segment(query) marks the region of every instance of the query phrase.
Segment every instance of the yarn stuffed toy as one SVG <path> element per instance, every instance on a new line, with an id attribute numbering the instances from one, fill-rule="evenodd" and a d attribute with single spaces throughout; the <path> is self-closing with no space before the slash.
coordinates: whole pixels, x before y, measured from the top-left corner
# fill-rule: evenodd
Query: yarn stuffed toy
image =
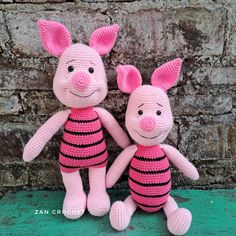
<path id="1" fill-rule="evenodd" d="M 169 100 L 166 91 L 172 87 L 176 82 L 180 74 L 182 62 L 182 59 L 175 59 L 157 68 L 152 75 L 151 80 L 151 85 L 142 85 L 142 79 L 140 73 L 134 66 L 130 65 L 118 66 L 117 69 L 118 76 L 117 80 L 119 89 L 125 93 L 131 93 L 128 103 L 125 120 L 126 127 L 130 135 L 136 143 L 126 148 L 117 158 L 108 171 L 106 178 L 106 184 L 109 189 L 115 184 L 125 169 L 130 164 L 128 181 L 131 195 L 126 198 L 124 202 L 120 201 L 116 201 L 112 206 L 110 212 L 110 222 L 113 228 L 120 231 L 125 229 L 129 224 L 132 215 L 138 207 L 147 212 L 155 212 L 163 209 L 167 218 L 167 226 L 170 232 L 176 235 L 182 235 L 186 233 L 191 225 L 192 217 L 189 210 L 182 208 L 178 208 L 177 204 L 174 199 L 170 196 L 171 186 L 171 175 L 169 161 L 171 162 L 189 178 L 195 180 L 199 178 L 198 172 L 194 166 L 177 150 L 172 146 L 161 144 L 165 139 L 171 130 L 173 123 L 173 119 Z"/>
<path id="2" fill-rule="evenodd" d="M 32 161 L 41 151 L 45 145 L 60 128 L 64 125 L 64 133 L 61 144 L 59 156 L 59 165 L 66 191 L 63 207 L 63 214 L 68 218 L 73 219 L 77 219 L 82 216 L 87 206 L 88 211 L 95 216 L 101 216 L 107 213 L 110 208 L 110 200 L 106 191 L 105 180 L 107 160 L 108 155 L 102 129 L 102 125 L 107 129 L 118 145 L 124 148 L 129 145 L 129 141 L 128 137 L 111 114 L 102 108 L 94 107 L 104 100 L 107 94 L 107 80 L 103 63 L 101 57 L 109 52 L 114 45 L 117 37 L 118 29 L 118 25 L 114 25 L 97 29 L 90 37 L 89 46 L 82 44 L 72 44 L 70 34 L 67 28 L 60 23 L 51 21 L 39 20 L 38 25 L 41 39 L 43 46 L 47 52 L 54 56 L 59 57 L 59 62 L 53 82 L 53 89 L 54 93 L 60 102 L 71 109 L 60 111 L 51 117 L 36 133 L 25 146 L 23 154 L 23 159 L 27 162 Z M 82 168 L 88 168 L 90 189 L 89 193 L 87 197 L 83 189 L 83 186 L 79 170 Z"/>

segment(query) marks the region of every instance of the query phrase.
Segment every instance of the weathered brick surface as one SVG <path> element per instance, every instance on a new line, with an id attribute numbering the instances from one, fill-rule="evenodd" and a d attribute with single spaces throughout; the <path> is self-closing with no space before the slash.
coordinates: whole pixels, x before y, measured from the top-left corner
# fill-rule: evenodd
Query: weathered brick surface
<path id="1" fill-rule="evenodd" d="M 199 95 L 177 96 L 171 97 L 172 106 L 173 108 L 173 112 L 176 116 L 181 115 L 193 115 L 193 116 L 201 114 L 208 115 L 215 115 L 227 113 L 231 111 L 232 109 L 232 96 L 223 94 L 223 95 L 219 94 L 216 96 L 209 94 L 211 95 Z"/>
<path id="2" fill-rule="evenodd" d="M 28 172 L 26 167 L 25 164 L 17 163 L 13 163 L 11 164 L 3 164 L 5 165 L 0 164 L 0 177 L 1 187 L 5 188 L 4 187 L 8 188 L 13 187 L 18 187 L 27 186 L 28 184 Z"/>
<path id="3" fill-rule="evenodd" d="M 12 92 L 4 91 L 5 92 L 0 92 L 0 115 L 10 115 L 12 114 L 16 115 L 22 112 L 22 104 L 21 106 L 19 95 Z"/>
<path id="4" fill-rule="evenodd" d="M 15 0 L 16 3 L 32 3 L 36 4 L 41 3 L 62 3 L 67 1 L 65 0 Z"/>
<path id="5" fill-rule="evenodd" d="M 234 26 L 235 25 L 236 15 L 236 11 L 235 6 L 234 7 L 230 7 L 228 11 L 229 11 L 228 16 L 228 26 L 227 24 L 228 30 L 227 34 L 226 51 L 227 49 L 226 53 L 230 55 L 236 55 L 236 47 L 235 43 L 236 37 L 236 30 Z M 231 1 L 234 2 L 235 5 L 235 2 L 236 1 Z"/>
<path id="6" fill-rule="evenodd" d="M 1 89 L 8 90 L 36 90 L 40 89 L 45 90 L 51 90 L 53 78 L 53 76 L 49 77 L 48 73 L 47 73 L 43 71 L 39 71 L 31 69 L 31 70 L 20 69 L 16 68 L 17 69 L 11 69 L 5 68 L 1 70 L 0 79 L 0 85 Z"/>
<path id="7" fill-rule="evenodd" d="M 221 36 L 224 31 L 224 19 L 225 21 L 224 11 L 220 10 L 211 11 L 203 9 L 192 8 L 192 9 L 169 10 L 164 12 L 155 10 L 145 11 L 140 10 L 129 14 L 124 14 L 124 12 L 120 12 L 115 19 L 119 23 L 123 26 L 121 32 L 120 40 L 118 41 L 117 46 L 121 52 L 121 53 L 117 59 L 123 62 L 128 57 L 131 62 L 134 58 L 140 58 L 141 64 L 145 53 L 145 60 L 154 59 L 162 55 L 168 56 L 179 55 L 188 55 L 193 53 L 196 55 L 200 54 L 215 55 L 221 55 L 223 48 L 223 38 Z M 213 22 L 213 24 L 204 24 L 204 22 Z"/>
<path id="8" fill-rule="evenodd" d="M 57 162 L 61 135 L 61 131 L 47 144 L 39 157 L 30 163 L 24 163 L 21 158 L 24 145 L 35 132 L 50 116 L 63 107 L 54 96 L 52 90 L 52 83 L 58 60 L 53 58 L 44 51 L 40 42 L 36 24 L 38 18 L 42 18 L 59 21 L 67 25 L 72 34 L 73 42 L 87 42 L 93 30 L 98 27 L 116 22 L 120 25 L 120 31 L 117 43 L 113 51 L 104 60 L 108 76 L 109 94 L 101 106 L 113 113 L 124 128 L 124 118 L 128 97 L 117 90 L 115 68 L 117 64 L 134 64 L 140 69 L 145 83 L 149 83 L 152 72 L 156 67 L 169 60 L 179 56 L 185 59 L 181 79 L 169 93 L 175 119 L 174 126 L 166 142 L 176 147 L 190 160 L 198 167 L 201 178 L 196 182 L 187 179 L 177 169 L 173 167 L 173 186 L 177 188 L 216 188 L 223 187 L 227 188 L 236 187 L 236 53 L 236 33 L 235 29 L 236 5 L 235 0 L 205 0 L 180 1 L 176 0 L 159 1 L 145 0 L 99 0 L 95 1 L 85 0 L 66 1 L 62 0 L 0 0 L 0 7 L 0 184 L 6 192 L 10 189 L 48 189 L 63 188 L 62 181 Z M 109 154 L 109 166 L 121 150 L 105 130 Z M 127 171 L 114 187 L 121 188 L 127 187 Z M 81 172 L 85 183 L 85 188 L 89 188 L 86 170 Z"/>
<path id="9" fill-rule="evenodd" d="M 180 128 L 180 136 L 181 134 L 180 148 L 181 152 L 185 154 L 189 159 L 194 160 L 194 159 L 199 160 L 204 160 L 229 159 L 233 157 L 232 149 L 231 144 L 232 143 L 228 143 L 231 134 L 228 132 L 232 132 L 232 127 L 223 125 L 222 126 L 218 125 L 213 126 L 213 125 L 201 125 L 197 126 L 192 126 L 188 127 Z"/>
<path id="10" fill-rule="evenodd" d="M 76 40 L 80 42 L 87 42 L 91 33 L 98 27 L 109 24 L 109 17 L 105 15 L 102 15 L 93 11 L 85 11 L 81 9 L 68 10 L 65 18 L 65 12 L 58 9 L 54 9 L 56 10 L 51 12 L 46 11 L 42 11 L 29 13 L 16 11 L 11 13 L 6 13 L 6 20 L 9 27 L 9 31 L 12 37 L 13 48 L 11 50 L 17 57 L 21 57 L 22 54 L 29 56 L 38 57 L 49 57 L 49 54 L 45 53 L 43 49 L 40 41 L 39 36 L 37 25 L 37 20 L 41 18 L 59 21 L 66 25 L 72 34 L 73 40 Z M 27 18 L 27 26 L 21 23 Z"/>
<path id="11" fill-rule="evenodd" d="M 203 67 L 194 71 L 192 75 L 191 76 L 193 80 L 193 82 L 197 83 L 201 85 L 226 85 L 236 85 L 236 68 L 234 67 L 225 67 L 209 68 Z"/>

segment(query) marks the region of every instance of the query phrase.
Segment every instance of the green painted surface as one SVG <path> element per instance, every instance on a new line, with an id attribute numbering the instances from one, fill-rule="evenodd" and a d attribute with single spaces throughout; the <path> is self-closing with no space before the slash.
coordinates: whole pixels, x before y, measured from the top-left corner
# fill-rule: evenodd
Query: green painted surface
<path id="1" fill-rule="evenodd" d="M 128 229 L 123 232 L 117 232 L 110 227 L 108 216 L 97 218 L 89 215 L 87 211 L 81 219 L 74 221 L 68 220 L 61 214 L 54 214 L 54 211 L 60 211 L 65 193 L 61 191 L 36 191 L 26 192 L 22 191 L 15 194 L 7 193 L 0 201 L 0 235 L 15 235 L 29 235 L 33 236 L 38 235 L 50 235 L 61 236 L 65 235 L 78 236 L 102 235 L 106 236 L 115 235 L 119 236 L 124 235 L 157 235 L 161 236 L 170 235 L 167 230 L 165 217 L 163 212 L 149 214 L 138 210 L 134 215 Z M 210 191 L 202 190 L 176 190 L 171 193 L 178 202 L 180 206 L 188 208 L 193 214 L 193 222 L 189 232 L 185 235 L 196 235 L 203 236 L 208 235 L 231 236 L 236 236 L 236 190 L 214 190 Z M 124 199 L 128 192 L 111 192 L 112 201 L 119 199 Z M 42 210 L 44 214 L 35 214 L 36 210 Z"/>

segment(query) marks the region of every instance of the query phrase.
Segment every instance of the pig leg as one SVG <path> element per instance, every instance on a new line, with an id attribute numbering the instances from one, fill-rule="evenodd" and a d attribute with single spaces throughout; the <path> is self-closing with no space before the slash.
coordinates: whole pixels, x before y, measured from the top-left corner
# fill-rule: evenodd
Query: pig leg
<path id="1" fill-rule="evenodd" d="M 110 208 L 110 199 L 106 191 L 105 179 L 106 171 L 106 167 L 101 167 L 103 168 L 89 168 L 89 177 L 90 191 L 88 195 L 87 202 L 87 208 L 91 215 L 98 216 L 102 216 L 106 214 L 109 210 Z"/>
<path id="2" fill-rule="evenodd" d="M 65 173 L 61 172 L 62 174 L 63 180 L 66 190 L 66 195 L 64 199 L 63 206 L 63 212 L 64 216 L 70 219 L 76 219 L 80 218 L 83 214 L 86 208 L 86 195 L 83 189 L 83 186 L 81 178 L 79 171 L 76 171 L 72 173 Z"/>
<path id="3" fill-rule="evenodd" d="M 184 208 L 178 208 L 178 206 L 175 200 L 170 196 L 169 197 L 166 203 L 163 208 L 167 218 L 167 226 L 170 232 L 175 235 L 184 235 L 189 229 L 191 224 L 192 218 L 190 211 Z"/>
<path id="4" fill-rule="evenodd" d="M 127 197 L 124 202 L 120 201 L 116 201 L 112 206 L 110 212 L 110 217 L 109 215 L 111 225 L 113 228 L 119 231 L 121 231 L 127 228 L 130 222 L 131 218 L 131 217 L 136 210 L 137 208 L 136 202 L 135 204 L 130 194 L 130 196 Z"/>

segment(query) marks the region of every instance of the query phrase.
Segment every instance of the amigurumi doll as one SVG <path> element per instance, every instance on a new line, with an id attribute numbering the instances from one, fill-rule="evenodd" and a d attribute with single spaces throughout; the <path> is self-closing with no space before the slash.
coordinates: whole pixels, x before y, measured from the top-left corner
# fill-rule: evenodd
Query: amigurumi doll
<path id="1" fill-rule="evenodd" d="M 90 36 L 89 46 L 82 44 L 72 44 L 70 34 L 67 28 L 61 23 L 39 19 L 38 24 L 40 36 L 43 46 L 50 54 L 59 58 L 59 62 L 53 82 L 53 89 L 54 93 L 60 102 L 71 109 L 60 111 L 51 117 L 35 134 L 29 141 L 24 148 L 23 159 L 28 162 L 34 159 L 41 151 L 45 145 L 60 128 L 64 125 L 64 132 L 60 147 L 59 158 L 60 169 L 66 190 L 66 193 L 63 205 L 63 214 L 68 218 L 73 219 L 77 219 L 82 216 L 87 206 L 88 211 L 95 216 L 101 216 L 107 213 L 110 208 L 110 200 L 106 191 L 105 180 L 107 160 L 108 155 L 102 129 L 102 125 L 105 127 L 121 148 L 126 148 L 129 144 L 128 137 L 111 114 L 102 108 L 94 107 L 104 100 L 107 94 L 107 80 L 103 63 L 101 57 L 109 52 L 115 44 L 119 27 L 115 24 L 111 26 L 99 28 Z M 84 190 L 79 170 L 82 168 L 89 168 L 89 178 L 90 190 L 87 198 Z"/>
<path id="2" fill-rule="evenodd" d="M 176 82 L 180 74 L 182 62 L 182 59 L 175 59 L 157 68 L 152 75 L 151 80 L 151 85 L 142 85 L 142 79 L 138 70 L 132 65 L 117 66 L 118 79 L 117 79 L 119 88 L 122 92 L 131 94 L 128 103 L 125 119 L 126 128 L 136 144 L 128 147 L 119 155 L 108 171 L 106 178 L 106 184 L 109 189 L 115 184 L 125 169 L 130 164 L 128 181 L 131 195 L 126 198 L 124 202 L 120 201 L 116 201 L 112 206 L 110 212 L 110 222 L 113 228 L 120 231 L 125 229 L 129 224 L 132 215 L 138 207 L 147 212 L 155 212 L 163 209 L 167 218 L 167 226 L 170 232 L 176 235 L 182 235 L 186 233 L 191 225 L 192 217 L 191 213 L 186 209 L 178 207 L 174 199 L 170 196 L 171 186 L 171 174 L 169 160 L 189 178 L 195 180 L 199 178 L 198 170 L 177 150 L 172 146 L 161 144 L 165 139 L 171 130 L 173 123 L 173 119 L 169 100 L 166 91 L 172 87 Z"/>

